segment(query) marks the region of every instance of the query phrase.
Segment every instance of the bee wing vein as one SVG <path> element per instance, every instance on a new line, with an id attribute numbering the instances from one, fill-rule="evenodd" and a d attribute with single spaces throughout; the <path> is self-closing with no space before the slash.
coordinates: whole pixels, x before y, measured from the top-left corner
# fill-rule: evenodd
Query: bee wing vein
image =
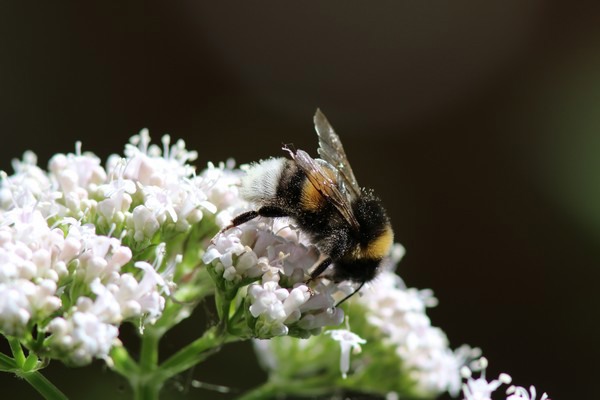
<path id="1" fill-rule="evenodd" d="M 350 189 L 352 195 L 356 197 L 360 195 L 361 190 L 356 180 L 340 139 L 331 126 L 324 114 L 318 108 L 314 117 L 315 129 L 319 138 L 319 147 L 318 152 L 321 158 L 334 167 L 334 170 L 338 172 L 344 182 L 344 186 Z"/>
<path id="2" fill-rule="evenodd" d="M 321 195 L 328 199 L 335 207 L 342 216 L 354 229 L 359 230 L 359 225 L 352 211 L 348 196 L 342 193 L 337 183 L 324 171 L 323 167 L 312 158 L 308 154 L 302 150 L 297 150 L 296 153 L 291 153 L 293 158 L 297 164 L 305 173 L 311 183 Z M 331 167 L 332 171 L 336 171 L 336 169 Z"/>

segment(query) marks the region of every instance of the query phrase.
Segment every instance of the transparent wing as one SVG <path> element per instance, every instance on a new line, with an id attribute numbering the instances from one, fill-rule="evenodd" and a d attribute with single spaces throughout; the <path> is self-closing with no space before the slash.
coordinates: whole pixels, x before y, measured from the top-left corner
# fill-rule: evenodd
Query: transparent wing
<path id="1" fill-rule="evenodd" d="M 310 157 L 307 153 L 302 150 L 297 150 L 296 152 L 286 149 L 297 164 L 305 173 L 311 183 L 323 197 L 333 204 L 338 211 L 342 216 L 354 229 L 359 230 L 359 225 L 353 213 L 347 196 L 341 192 L 337 181 L 331 176 L 337 171 L 331 165 L 321 160 L 316 160 Z"/>
<path id="2" fill-rule="evenodd" d="M 315 129 L 319 138 L 319 146 L 318 153 L 322 159 L 334 167 L 340 176 L 343 187 L 343 191 L 352 198 L 359 197 L 361 189 L 357 182 L 350 165 L 339 137 L 335 132 L 323 113 L 317 108 L 314 118 Z"/>

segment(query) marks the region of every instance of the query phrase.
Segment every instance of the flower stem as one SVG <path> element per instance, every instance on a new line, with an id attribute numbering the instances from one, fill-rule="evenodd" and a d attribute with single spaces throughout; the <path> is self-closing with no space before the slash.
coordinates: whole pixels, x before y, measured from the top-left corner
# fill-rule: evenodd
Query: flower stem
<path id="1" fill-rule="evenodd" d="M 330 395 L 335 392 L 335 386 L 331 380 L 325 377 L 317 377 L 313 378 L 307 378 L 294 381 L 288 380 L 270 379 L 261 385 L 251 389 L 235 400 L 250 400 L 271 399 L 276 398 L 282 395 L 289 396 L 297 396 L 311 398 L 321 398 L 326 395 Z"/>
<path id="2" fill-rule="evenodd" d="M 16 363 L 15 363 L 14 359 L 11 358 L 2 353 L 0 353 L 0 371 L 5 372 L 13 372 L 17 367 Z"/>
<path id="3" fill-rule="evenodd" d="M 247 392 L 236 399 L 237 400 L 257 400 L 277 398 L 282 395 L 287 396 L 315 397 L 320 398 L 327 394 L 331 394 L 333 392 L 333 388 L 328 386 L 312 386 L 306 381 L 302 380 L 296 384 L 292 382 L 278 383 L 272 381 L 268 381 L 261 385 Z"/>
<path id="4" fill-rule="evenodd" d="M 63 394 L 63 393 L 38 371 L 31 372 L 27 372 L 17 373 L 17 375 L 21 377 L 25 380 L 47 400 L 66 400 L 67 396 Z"/>
<path id="5" fill-rule="evenodd" d="M 267 382 L 259 386 L 248 391 L 242 395 L 236 398 L 236 400 L 256 400 L 276 398 L 280 390 L 277 386 L 270 382 Z"/>
<path id="6" fill-rule="evenodd" d="M 235 337 L 222 332 L 216 326 L 206 331 L 203 336 L 190 343 L 168 359 L 162 364 L 158 366 L 158 344 L 161 337 L 160 333 L 151 329 L 147 329 L 142 337 L 141 351 L 139 365 L 134 362 L 125 349 L 115 349 L 111 355 L 114 361 L 114 370 L 128 379 L 134 391 L 134 399 L 139 400 L 154 400 L 159 398 L 159 393 L 165 381 L 201 362 L 220 349 L 221 345 L 239 339 Z"/>
<path id="7" fill-rule="evenodd" d="M 8 341 L 15 361 L 18 367 L 19 368 L 23 367 L 24 364 L 26 359 L 20 342 L 18 338 L 12 337 L 8 337 Z"/>
<path id="8" fill-rule="evenodd" d="M 129 354 L 125 347 L 121 346 L 115 346 L 111 351 L 110 357 L 113 361 L 112 369 L 119 374 L 126 378 L 129 378 L 139 373 L 139 366 L 135 361 Z"/>
<path id="9" fill-rule="evenodd" d="M 164 381 L 154 379 L 154 376 L 149 374 L 142 376 L 142 379 L 135 379 L 135 384 L 132 385 L 134 390 L 134 400 L 159 400 L 159 392 L 163 385 Z"/>
<path id="10" fill-rule="evenodd" d="M 219 332 L 217 325 L 206 331 L 203 336 L 190 343 L 168 359 L 159 367 L 161 378 L 166 380 L 192 367 L 201 362 L 219 350 L 222 345 L 239 339 L 224 332 Z"/>
<path id="11" fill-rule="evenodd" d="M 139 363 L 141 372 L 151 372 L 155 370 L 158 364 L 158 346 L 160 338 L 160 335 L 158 335 L 151 329 L 147 329 L 144 335 L 142 335 L 140 361 Z"/>
<path id="12" fill-rule="evenodd" d="M 154 400 L 159 398 L 159 393 L 164 383 L 165 379 L 161 379 L 156 375 L 158 363 L 158 346 L 161 335 L 152 329 L 147 329 L 142 337 L 140 358 L 139 365 L 139 371 L 128 376 L 134 391 L 134 398 L 137 400 Z"/>
<path id="13" fill-rule="evenodd" d="M 32 369 L 37 365 L 37 356 L 32 352 L 26 358 L 19 339 L 12 337 L 7 337 L 14 359 L 2 354 L 0 357 L 0 370 L 12 372 L 26 381 L 47 400 L 65 400 L 68 398 L 62 392 L 38 371 Z"/>

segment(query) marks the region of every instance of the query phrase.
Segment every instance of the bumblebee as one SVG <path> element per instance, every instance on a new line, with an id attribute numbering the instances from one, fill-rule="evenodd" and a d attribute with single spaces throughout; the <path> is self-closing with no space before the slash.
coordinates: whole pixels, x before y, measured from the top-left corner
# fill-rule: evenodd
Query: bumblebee
<path id="1" fill-rule="evenodd" d="M 240 193 L 243 198 L 257 206 L 256 210 L 245 212 L 237 216 L 221 232 L 242 224 L 260 216 L 274 218 L 289 217 L 320 251 L 321 258 L 311 273 L 309 282 L 322 275 L 331 264 L 331 273 L 323 276 L 336 282 L 348 280 L 361 284 L 358 288 L 342 302 L 355 293 L 367 282 L 374 278 L 384 257 L 388 254 L 393 243 L 393 233 L 389 219 L 381 202 L 371 190 L 362 188 L 358 185 L 339 138 L 322 112 L 317 110 L 313 120 L 319 141 L 318 153 L 321 158 L 314 159 L 302 150 L 293 150 L 284 145 L 283 149 L 289 153 L 290 158 L 271 158 L 252 165 L 242 181 Z"/>

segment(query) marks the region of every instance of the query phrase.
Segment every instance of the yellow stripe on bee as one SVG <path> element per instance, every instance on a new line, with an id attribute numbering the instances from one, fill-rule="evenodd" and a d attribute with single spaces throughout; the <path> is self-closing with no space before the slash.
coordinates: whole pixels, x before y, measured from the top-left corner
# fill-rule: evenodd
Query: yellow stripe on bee
<path id="1" fill-rule="evenodd" d="M 318 211 L 323 207 L 326 200 L 310 181 L 309 179 L 305 179 L 302 189 L 301 196 L 301 204 L 303 210 L 312 211 Z"/>
<path id="2" fill-rule="evenodd" d="M 328 192 L 329 189 L 326 182 L 319 182 L 317 185 L 322 187 L 317 188 L 308 176 L 307 176 L 303 183 L 301 197 L 301 204 L 304 210 L 311 211 L 317 211 L 324 207 L 327 200 L 320 191 L 321 190 Z M 335 183 L 335 173 L 328 168 L 324 167 L 321 171 L 328 178 Z"/>
<path id="3" fill-rule="evenodd" d="M 392 245 L 394 236 L 391 227 L 388 225 L 382 233 L 377 238 L 370 242 L 366 248 L 361 248 L 359 251 L 359 258 L 374 259 L 381 259 L 388 255 Z"/>

